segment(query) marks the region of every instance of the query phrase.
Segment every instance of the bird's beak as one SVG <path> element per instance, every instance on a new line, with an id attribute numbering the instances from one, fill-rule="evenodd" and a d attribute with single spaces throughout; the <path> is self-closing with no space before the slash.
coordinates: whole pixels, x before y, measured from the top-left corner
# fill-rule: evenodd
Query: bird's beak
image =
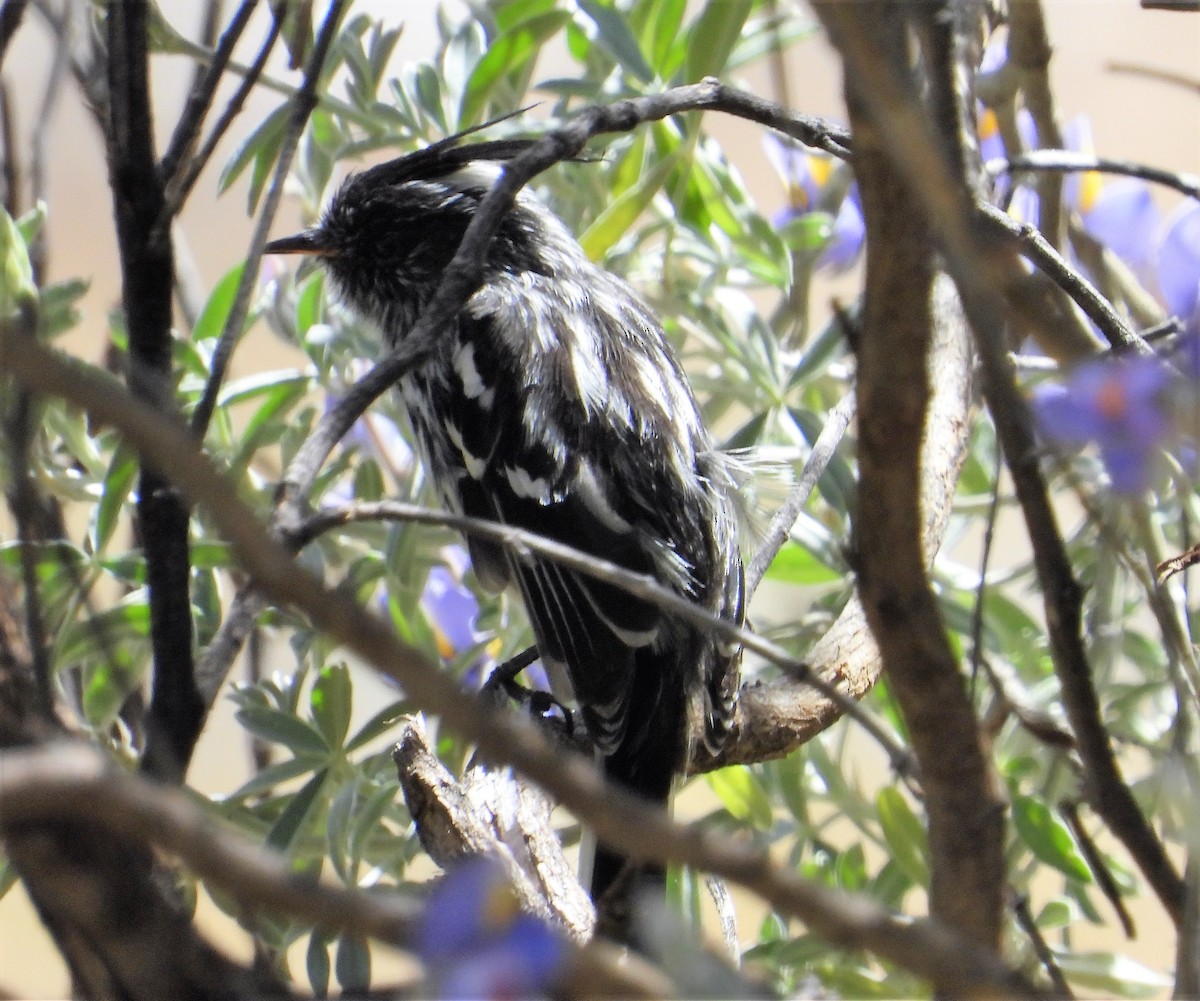
<path id="1" fill-rule="evenodd" d="M 339 256 L 340 249 L 331 243 L 322 229 L 313 228 L 294 235 L 273 240 L 264 247 L 264 254 L 284 254 L 329 257 Z"/>

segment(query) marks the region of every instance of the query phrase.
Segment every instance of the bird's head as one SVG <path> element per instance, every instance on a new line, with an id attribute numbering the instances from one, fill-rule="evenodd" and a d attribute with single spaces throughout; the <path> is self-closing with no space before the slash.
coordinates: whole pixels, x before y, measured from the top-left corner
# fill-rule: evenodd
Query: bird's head
<path id="1" fill-rule="evenodd" d="M 266 253 L 310 255 L 321 259 L 341 296 L 357 311 L 368 316 L 394 336 L 403 334 L 420 306 L 436 288 L 478 206 L 496 178 L 498 167 L 528 147 L 531 140 L 504 140 L 463 145 L 459 135 L 347 177 L 330 202 L 319 224 L 298 234 L 269 242 Z M 524 197 L 505 221 L 490 250 L 487 263 L 492 267 L 516 269 L 529 266 L 531 225 L 526 215 L 532 202 Z"/>

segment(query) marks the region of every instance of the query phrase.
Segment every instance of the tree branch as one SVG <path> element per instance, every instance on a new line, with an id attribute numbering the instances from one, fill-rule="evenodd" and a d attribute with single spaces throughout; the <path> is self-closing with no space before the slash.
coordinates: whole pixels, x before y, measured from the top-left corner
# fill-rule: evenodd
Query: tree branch
<path id="1" fill-rule="evenodd" d="M 1046 614 L 1053 661 L 1062 687 L 1064 704 L 1084 763 L 1089 802 L 1123 843 L 1176 923 L 1182 918 L 1184 884 L 1124 780 L 1104 725 L 1081 634 L 1082 589 L 1075 578 L 1038 463 L 1038 449 L 1027 404 L 1019 389 L 1008 350 L 1003 290 L 1019 265 L 1014 255 L 983 235 L 988 231 L 973 196 L 950 166 L 921 108 L 904 100 L 900 82 L 871 45 L 858 39 L 842 50 L 850 73 L 859 75 L 862 91 L 874 109 L 873 118 L 930 220 L 974 331 L 982 365 L 983 387 L 1025 519 Z"/>
<path id="2" fill-rule="evenodd" d="M 418 651 L 400 642 L 381 620 L 365 612 L 348 595 L 327 587 L 294 561 L 283 546 L 264 531 L 238 494 L 177 424 L 119 390 L 113 380 L 37 345 L 25 343 L 0 332 L 0 364 L 31 390 L 70 398 L 98 423 L 115 425 L 130 444 L 157 466 L 171 469 L 176 485 L 206 511 L 263 593 L 282 606 L 294 605 L 319 628 L 402 685 L 413 704 L 441 717 L 446 725 L 475 741 L 487 759 L 512 763 L 596 831 L 598 837 L 637 859 L 686 863 L 737 882 L 763 897 L 778 913 L 803 919 L 813 932 L 838 947 L 867 949 L 933 982 L 941 989 L 962 997 L 1041 996 L 1036 988 L 1016 971 L 939 922 L 900 920 L 866 897 L 848 895 L 802 880 L 788 869 L 775 865 L 764 850 L 694 827 L 682 827 L 625 790 L 607 782 L 591 762 L 550 747 L 539 732 L 524 721 L 465 697 L 456 684 Z"/>
<path id="3" fill-rule="evenodd" d="M 931 878 L 930 913 L 988 950 L 999 951 L 1004 899 L 1003 811 L 971 701 L 925 568 L 920 531 L 919 458 L 929 390 L 926 362 L 930 340 L 929 298 L 934 275 L 934 246 L 923 206 L 913 198 L 877 123 L 875 114 L 847 58 L 844 85 L 855 142 L 854 166 L 867 226 L 866 287 L 858 357 L 859 437 L 859 483 L 853 535 L 858 591 L 882 655 L 884 671 L 899 702 L 920 767 L 928 821 Z M 918 105 L 916 84 L 905 70 L 910 24 L 899 3 L 879 0 L 851 5 L 817 3 L 815 8 L 835 46 L 844 53 L 857 39 L 869 45 L 891 69 L 902 100 Z M 943 4 L 937 7 L 941 20 L 927 29 L 944 43 L 964 33 Z M 935 105 L 939 129 L 957 132 L 960 124 Z M 936 80 L 939 72 L 927 55 L 927 75 Z"/>
<path id="4" fill-rule="evenodd" d="M 1096 156 L 1059 149 L 1039 149 L 1008 158 L 990 161 L 986 166 L 989 172 L 995 175 L 1025 171 L 1045 171 L 1067 173 L 1096 171 L 1134 177 L 1171 188 L 1189 197 L 1200 199 L 1200 175 L 1171 171 L 1131 161 Z"/>
<path id="5" fill-rule="evenodd" d="M 285 181 L 305 125 L 318 102 L 317 86 L 330 47 L 336 35 L 347 0 L 332 0 L 306 66 L 302 83 L 292 98 L 292 106 L 272 177 L 257 221 L 232 305 L 212 357 L 209 376 L 192 417 L 191 427 L 198 438 L 203 439 L 233 352 L 241 338 L 249 309 L 251 294 L 257 282 L 259 266 L 269 230 L 282 196 Z"/>
<path id="6" fill-rule="evenodd" d="M 148 8 L 146 0 L 128 0 L 110 5 L 107 14 L 109 113 L 107 124 L 108 156 L 121 263 L 123 306 L 129 333 L 129 384 L 137 396 L 152 403 L 165 414 L 174 410 L 170 395 L 173 256 L 168 232 L 154 232 L 163 204 L 163 191 L 154 153 L 148 74 L 147 24 Z M 182 781 L 207 711 L 196 687 L 193 669 L 188 510 L 161 471 L 143 464 L 139 481 L 137 509 L 140 541 L 146 559 L 154 669 L 142 768 L 154 776 L 173 781 Z"/>

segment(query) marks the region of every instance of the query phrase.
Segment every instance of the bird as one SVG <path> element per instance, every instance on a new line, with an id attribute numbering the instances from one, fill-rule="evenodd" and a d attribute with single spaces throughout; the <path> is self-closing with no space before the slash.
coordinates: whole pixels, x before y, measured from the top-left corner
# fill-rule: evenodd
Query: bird
<path id="1" fill-rule="evenodd" d="M 533 193 L 523 188 L 506 214 L 484 257 L 481 283 L 454 320 L 438 333 L 428 358 L 397 383 L 421 459 L 444 507 L 455 513 L 526 529 L 653 579 L 722 619 L 742 625 L 745 599 L 732 474 L 724 453 L 715 448 L 678 358 L 657 317 L 628 283 L 591 261 L 563 222 Z M 466 537 L 476 577 L 486 589 L 516 588 L 528 615 L 540 659 L 552 677 L 565 678 L 595 754 L 609 779 L 656 804 L 668 805 L 673 783 L 686 768 L 694 733 L 716 754 L 729 733 L 739 682 L 739 647 L 620 588 L 537 557 L 523 562 L 491 539 Z M 267 244 L 268 253 L 313 255 L 324 265 L 335 293 L 352 312 L 376 324 L 388 345 L 402 344 L 433 295 L 479 205 L 506 164 L 532 141 L 519 139 L 464 143 L 460 134 L 346 177 L 314 227 Z M 665 869 L 629 860 L 601 842 L 591 865 L 590 890 L 606 933 L 629 940 L 635 895 L 665 882 Z"/>

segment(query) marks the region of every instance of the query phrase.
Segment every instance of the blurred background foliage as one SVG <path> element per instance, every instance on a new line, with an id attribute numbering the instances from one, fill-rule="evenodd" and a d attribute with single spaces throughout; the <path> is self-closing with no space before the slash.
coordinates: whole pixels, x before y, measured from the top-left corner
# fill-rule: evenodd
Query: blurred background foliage
<path id="1" fill-rule="evenodd" d="M 633 282 L 665 322 L 723 448 L 757 448 L 775 464 L 799 470 L 829 411 L 853 389 L 853 357 L 828 305 L 828 276 L 861 282 L 862 219 L 847 166 L 765 135 L 762 152 L 781 176 L 769 203 L 751 192 L 700 114 L 662 121 L 596 145 L 586 162 L 559 164 L 533 184 L 597 261 Z M 774 60 L 818 30 L 804 9 L 771 0 L 496 0 L 438 8 L 436 49 L 423 61 L 396 60 L 402 27 L 350 10 L 330 54 L 287 190 L 310 222 L 348 171 L 533 104 L 533 110 L 490 127 L 488 138 L 535 133 L 591 102 L 637 95 Z M 1012 505 L 986 412 L 977 412 L 948 540 L 933 569 L 937 590 L 1011 804 L 1009 956 L 1035 974 L 1039 967 L 1028 929 L 1035 926 L 1071 985 L 1103 996 L 1155 996 L 1169 986 L 1163 969 L 1076 944 L 1085 925 L 1120 927 L 1112 900 L 1144 893 L 1123 854 L 1111 852 L 1092 815 L 1070 824 L 1081 795 L 1078 764 L 1054 734 L 1065 726 L 1031 567 L 1017 546 L 988 566 L 983 590 L 978 544 L 998 506 L 1002 526 Z M 409 707 L 400 691 L 351 726 L 357 668 L 300 617 L 274 608 L 261 617 L 248 679 L 229 691 L 255 767 L 245 784 L 207 799 L 212 811 L 289 856 L 298 872 L 326 871 L 357 887 L 425 882 L 430 871 L 399 793 L 386 735 Z M 1189 546 L 1197 509 L 1190 459 L 1180 448 L 1133 498 L 1114 495 L 1101 451 L 1054 458 L 1052 467 L 1070 521 L 1073 562 L 1086 587 L 1089 646 L 1108 726 L 1145 809 L 1177 848 L 1196 832 L 1192 610 L 1183 591 L 1155 589 L 1152 564 Z M 130 529 L 136 458 L 111 431 L 91 428 L 69 403 L 39 400 L 31 466 L 41 490 L 87 530 L 37 547 L 38 577 L 53 669 L 96 741 L 132 759 L 149 656 L 145 569 Z M 921 802 L 848 720 L 783 760 L 693 778 L 705 824 L 764 844 L 811 880 L 870 894 L 892 909 L 922 914 L 929 877 Z M 228 381 L 203 445 L 258 511 L 270 511 L 276 479 L 323 414 L 379 353 L 378 335 L 329 298 L 321 271 L 266 263 L 248 324 L 261 322 L 300 353 L 304 363 Z M 400 636 L 438 657 L 470 687 L 532 639 L 518 602 L 481 593 L 454 534 L 398 523 L 360 523 L 323 534 L 299 558 L 390 619 Z M 802 658 L 853 592 L 846 546 L 855 485 L 853 432 L 846 436 L 772 568 L 752 615 L 755 628 Z M 844 997 L 912 997 L 926 990 L 917 980 L 866 955 L 834 951 L 794 922 L 740 905 L 741 958 L 783 994 L 819 989 Z M 412 450 L 398 400 L 388 393 L 361 419 L 323 471 L 311 496 L 313 506 L 391 498 L 436 503 Z M 371 983 L 371 948 L 292 922 L 257 919 L 247 928 L 270 961 L 319 993 Z M 198 402 L 242 272 L 230 246 L 230 269 L 175 340 L 176 402 L 186 414 Z M 193 514 L 193 613 L 198 647 L 212 639 L 239 573 L 201 510 Z M 222 162 L 219 186 L 248 192 L 247 212 L 257 211 L 285 134 L 286 93 Z M 86 280 L 72 277 L 37 288 L 38 336 L 51 341 L 74 327 Z M 684 925 L 711 924 L 703 883 L 686 871 L 672 881 L 674 910 Z M 865 710 L 903 745 L 905 728 L 883 682 L 864 701 Z M 457 769 L 471 749 L 434 725 L 438 754 Z M 1171 311 L 1152 272 L 1141 273 L 1148 310 L 1161 320 Z M 754 502 L 768 517 L 780 491 L 766 468 Z M 120 315 L 109 322 L 110 362 L 119 369 L 126 342 Z M 0 573 L 20 577 L 20 545 L 0 541 Z M 33 244 L 42 219 L 36 210 L 17 220 L 17 244 Z M 185 44 L 164 17 L 157 38 L 165 50 Z M 1042 363 L 1027 365 L 1029 384 L 1057 377 Z M 1087 209 L 1080 200 L 1067 208 L 1083 227 Z M 0 863 L 0 892 L 14 876 Z"/>

